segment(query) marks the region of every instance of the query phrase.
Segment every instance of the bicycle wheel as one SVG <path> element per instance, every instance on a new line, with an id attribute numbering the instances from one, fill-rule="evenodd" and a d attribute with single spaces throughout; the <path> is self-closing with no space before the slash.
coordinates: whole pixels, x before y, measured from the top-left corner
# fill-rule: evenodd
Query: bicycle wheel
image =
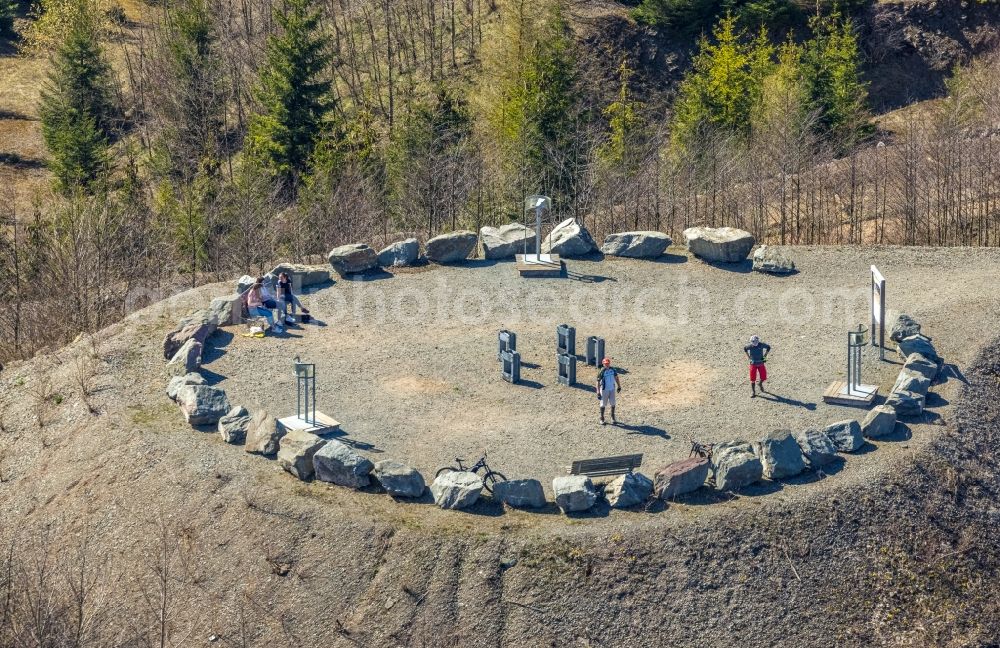
<path id="1" fill-rule="evenodd" d="M 449 466 L 441 468 L 436 472 L 435 476 L 439 476 L 445 473 L 450 472 L 454 472 L 459 470 L 458 468 Z"/>
<path id="2" fill-rule="evenodd" d="M 493 492 L 493 487 L 498 483 L 502 481 L 508 481 L 507 477 L 501 473 L 492 470 L 487 472 L 483 479 L 484 487 L 491 495 Z"/>

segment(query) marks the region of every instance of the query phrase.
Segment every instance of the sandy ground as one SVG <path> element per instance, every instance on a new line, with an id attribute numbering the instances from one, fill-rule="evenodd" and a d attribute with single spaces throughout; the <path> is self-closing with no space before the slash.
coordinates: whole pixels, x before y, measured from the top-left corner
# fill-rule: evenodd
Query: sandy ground
<path id="1" fill-rule="evenodd" d="M 869 265 L 875 263 L 888 278 L 887 304 L 917 317 L 948 361 L 961 367 L 991 330 L 1000 311 L 996 297 L 985 295 L 982 287 L 1000 281 L 1000 256 L 994 251 L 879 250 L 864 253 L 828 248 L 792 250 L 800 273 L 784 278 L 713 266 L 674 253 L 658 263 L 618 260 L 569 262 L 570 278 L 527 281 L 518 277 L 510 264 L 475 264 L 471 267 L 439 267 L 363 281 L 340 281 L 303 298 L 322 323 L 293 328 L 283 335 L 262 340 L 241 337 L 238 330 L 219 335 L 205 362 L 234 403 L 283 415 L 294 413 L 295 391 L 291 359 L 297 356 L 317 364 L 318 408 L 342 422 L 345 439 L 376 460 L 386 457 L 409 462 L 428 476 L 457 457 L 473 461 L 486 451 L 492 467 L 512 478 L 538 477 L 546 487 L 575 459 L 642 452 L 647 475 L 657 466 L 687 456 L 691 441 L 753 440 L 777 427 L 797 430 L 864 415 L 862 410 L 824 404 L 820 395 L 830 382 L 846 377 L 846 329 L 868 320 Z M 586 336 L 601 335 L 622 379 L 617 426 L 600 427 L 593 385 L 597 370 L 582 363 Z M 939 428 L 929 419 L 879 451 L 852 456 L 839 479 L 868 478 L 889 466 L 888 455 L 916 449 Z M 751 400 L 743 346 L 752 332 L 771 344 L 769 395 Z M 569 388 L 556 383 L 555 327 L 564 322 L 577 327 L 578 385 Z M 523 364 L 521 385 L 503 383 L 496 360 L 496 334 L 501 327 L 515 331 Z M 876 348 L 864 353 L 863 378 L 887 391 L 900 368 L 895 352 L 880 362 Z M 948 384 L 938 386 L 931 404 L 943 415 L 948 401 Z"/>

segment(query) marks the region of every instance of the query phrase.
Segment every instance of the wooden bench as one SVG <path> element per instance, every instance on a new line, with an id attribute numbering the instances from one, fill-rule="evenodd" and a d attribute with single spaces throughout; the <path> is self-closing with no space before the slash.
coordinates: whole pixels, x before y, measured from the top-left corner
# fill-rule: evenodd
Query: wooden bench
<path id="1" fill-rule="evenodd" d="M 604 476 L 628 473 L 641 466 L 643 454 L 631 454 L 621 456 L 607 457 L 574 461 L 567 473 L 574 475 Z"/>

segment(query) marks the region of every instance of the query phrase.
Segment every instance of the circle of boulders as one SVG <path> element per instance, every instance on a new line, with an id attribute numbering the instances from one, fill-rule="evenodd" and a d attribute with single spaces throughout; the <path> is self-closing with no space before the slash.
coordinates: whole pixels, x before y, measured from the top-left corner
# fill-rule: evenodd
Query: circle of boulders
<path id="1" fill-rule="evenodd" d="M 903 365 L 885 403 L 870 409 L 861 421 L 850 419 L 800 431 L 776 430 L 753 442 L 737 441 L 715 444 L 709 456 L 694 456 L 659 467 L 652 479 L 633 471 L 597 486 L 587 475 L 561 475 L 551 481 L 555 504 L 564 514 L 588 512 L 602 496 L 612 508 L 629 508 L 645 504 L 651 497 L 667 502 L 710 485 L 719 491 L 738 491 L 763 479 L 776 480 L 794 477 L 809 469 L 818 469 L 862 448 L 866 439 L 880 439 L 893 434 L 901 417 L 922 415 L 930 386 L 941 370 L 942 360 L 929 337 L 922 334 L 920 324 L 911 316 L 891 311 L 887 319 Z M 165 337 L 163 345 L 169 379 L 165 394 L 177 403 L 186 421 L 194 427 L 215 426 L 224 443 L 244 445 L 245 452 L 275 458 L 280 466 L 295 477 L 361 490 L 377 483 L 392 498 L 420 499 L 428 489 L 421 472 L 395 460 L 374 462 L 345 443 L 300 430 L 286 431 L 266 412 L 231 406 L 224 389 L 207 384 L 200 372 L 204 344 L 220 325 L 233 324 L 240 294 L 212 299 L 211 306 L 186 316 Z M 385 267 L 411 265 L 419 259 L 419 243 L 413 238 L 390 245 L 377 255 L 366 245 L 340 246 L 329 253 L 330 266 L 341 275 L 362 272 L 377 265 Z M 428 487 L 435 504 L 444 509 L 465 509 L 477 503 L 484 487 L 482 477 L 467 471 L 444 471 Z M 721 235 L 716 231 L 706 235 L 707 228 L 691 228 L 684 233 L 692 252 L 710 260 L 744 259 L 754 243 L 737 230 Z M 668 236 L 655 232 L 629 232 L 608 236 L 601 251 L 614 256 L 657 257 L 671 244 Z M 512 508 L 539 509 L 549 505 L 539 479 L 519 479 L 495 483 L 491 499 Z M 507 258 L 528 242 L 533 250 L 533 230 L 515 223 L 498 229 L 482 228 L 483 248 L 496 258 Z M 427 241 L 427 258 L 440 264 L 467 259 L 478 238 L 471 232 L 456 232 Z M 566 256 L 585 254 L 596 247 L 586 230 L 571 219 L 557 226 L 549 249 Z M 279 272 L 289 272 L 302 287 L 330 281 L 329 269 L 284 263 L 266 276 L 275 278 Z M 242 277 L 237 284 L 238 289 L 254 277 Z"/>

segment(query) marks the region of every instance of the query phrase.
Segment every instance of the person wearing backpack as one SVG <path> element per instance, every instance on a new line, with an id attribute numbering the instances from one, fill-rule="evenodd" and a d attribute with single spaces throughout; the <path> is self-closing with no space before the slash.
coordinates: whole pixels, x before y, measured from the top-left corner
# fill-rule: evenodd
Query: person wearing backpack
<path id="1" fill-rule="evenodd" d="M 601 425 L 606 425 L 605 414 L 606 407 L 610 406 L 612 424 L 616 424 L 616 394 L 621 392 L 621 385 L 617 370 L 611 367 L 611 362 L 609 358 L 604 358 L 602 362 L 602 368 L 598 373 L 596 389 L 600 406 L 600 419 Z"/>
<path id="2" fill-rule="evenodd" d="M 750 372 L 751 398 L 755 398 L 757 394 L 755 386 L 755 382 L 758 378 L 761 393 L 766 393 L 764 383 L 767 379 L 766 363 L 768 354 L 772 348 L 767 344 L 762 342 L 758 335 L 752 335 L 749 341 L 749 344 L 744 347 L 744 351 L 750 361 Z"/>

